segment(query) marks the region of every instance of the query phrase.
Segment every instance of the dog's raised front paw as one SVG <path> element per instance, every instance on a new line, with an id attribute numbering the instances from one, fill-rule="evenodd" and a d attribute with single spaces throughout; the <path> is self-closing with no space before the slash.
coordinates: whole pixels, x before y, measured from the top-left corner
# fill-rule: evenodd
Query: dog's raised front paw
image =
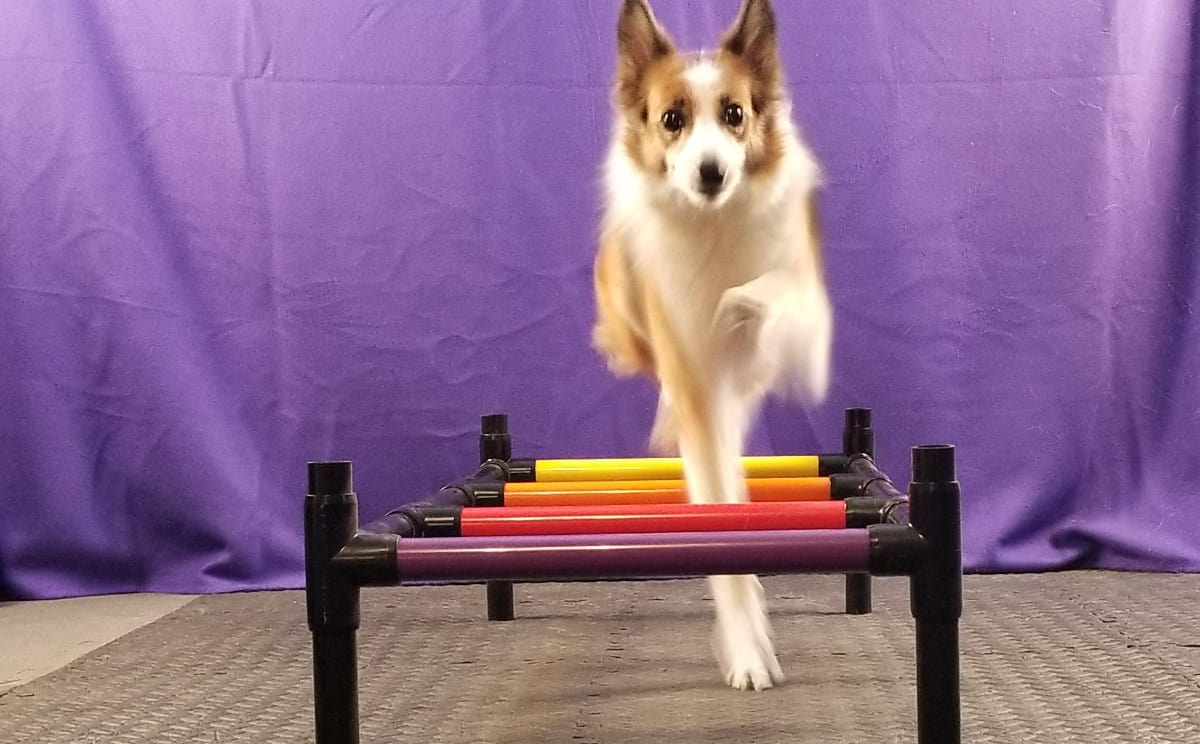
<path id="1" fill-rule="evenodd" d="M 763 338 L 771 319 L 772 310 L 765 298 L 761 297 L 756 285 L 748 284 L 730 288 L 722 294 L 713 319 L 713 339 L 719 352 L 720 366 L 732 372 L 732 378 L 736 389 L 747 391 L 756 390 L 769 383 L 772 376 L 773 355 L 763 352 Z"/>
<path id="2" fill-rule="evenodd" d="M 751 285 L 740 285 L 728 289 L 723 292 L 718 302 L 713 321 L 715 335 L 721 342 L 730 342 L 751 348 L 755 347 L 768 310 L 768 305 L 754 290 Z"/>

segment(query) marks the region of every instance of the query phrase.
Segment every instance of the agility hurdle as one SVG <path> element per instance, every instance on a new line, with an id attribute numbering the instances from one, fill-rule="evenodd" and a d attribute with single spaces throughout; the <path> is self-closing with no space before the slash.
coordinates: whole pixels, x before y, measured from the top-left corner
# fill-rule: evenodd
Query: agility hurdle
<path id="1" fill-rule="evenodd" d="M 640 458 L 613 460 L 513 460 L 506 415 L 483 416 L 478 470 L 470 477 L 448 485 L 426 500 L 394 509 L 376 521 L 360 526 L 350 461 L 309 462 L 305 514 L 306 600 L 312 641 L 316 744 L 358 744 L 357 640 L 360 587 L 438 583 L 487 583 L 489 619 L 512 619 L 512 582 L 611 581 L 700 577 L 712 574 L 846 574 L 848 611 L 856 589 L 870 588 L 869 576 L 909 576 L 916 645 L 916 703 L 918 744 L 958 744 L 961 740 L 959 668 L 959 622 L 962 606 L 960 500 L 952 445 L 914 446 L 907 494 L 901 493 L 875 464 L 869 409 L 847 409 L 842 455 L 745 459 L 751 503 L 698 505 L 681 503 L 681 462 L 676 458 Z M 517 494 L 543 496 L 541 503 L 521 502 Z M 790 485 L 800 497 L 789 501 L 781 495 Z M 619 501 L 631 492 L 637 500 Z"/>
<path id="2" fill-rule="evenodd" d="M 656 502 L 663 496 L 646 494 L 646 490 L 674 490 L 671 501 L 687 502 L 682 484 L 683 468 L 680 458 L 513 459 L 507 414 L 493 414 L 482 416 L 479 452 L 481 463 L 497 460 L 507 463 L 505 491 L 478 499 L 481 505 L 531 504 L 542 503 L 615 504 Z M 860 470 L 850 473 L 853 459 L 861 455 L 875 458 L 875 439 L 870 408 L 850 408 L 845 411 L 841 454 L 752 456 L 742 458 L 751 501 L 771 500 L 772 491 L 776 500 L 841 499 L 870 494 L 889 499 L 900 496 L 883 473 Z M 846 614 L 869 614 L 872 606 L 872 583 L 869 573 L 850 573 L 845 576 L 845 610 Z M 488 619 L 502 621 L 514 618 L 515 601 L 512 581 L 490 581 L 486 583 Z"/>

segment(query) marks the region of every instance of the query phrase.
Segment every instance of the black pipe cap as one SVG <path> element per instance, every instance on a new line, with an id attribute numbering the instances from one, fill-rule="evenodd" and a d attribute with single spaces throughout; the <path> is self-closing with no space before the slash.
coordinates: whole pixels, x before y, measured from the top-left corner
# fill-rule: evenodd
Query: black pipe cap
<path id="1" fill-rule="evenodd" d="M 312 495 L 340 495 L 353 493 L 353 486 L 352 463 L 348 461 L 317 461 L 307 463 L 307 477 L 308 483 L 307 492 Z"/>
<path id="2" fill-rule="evenodd" d="M 872 409 L 859 407 L 845 409 L 845 417 L 844 424 L 846 428 L 870 428 L 872 423 Z"/>
<path id="3" fill-rule="evenodd" d="M 508 415 L 503 413 L 494 413 L 481 416 L 481 433 L 487 435 L 499 435 L 508 433 Z"/>
<path id="4" fill-rule="evenodd" d="M 956 480 L 955 454 L 955 445 L 941 444 L 914 447 L 912 451 L 912 481 L 919 483 L 925 483 L 952 482 Z"/>

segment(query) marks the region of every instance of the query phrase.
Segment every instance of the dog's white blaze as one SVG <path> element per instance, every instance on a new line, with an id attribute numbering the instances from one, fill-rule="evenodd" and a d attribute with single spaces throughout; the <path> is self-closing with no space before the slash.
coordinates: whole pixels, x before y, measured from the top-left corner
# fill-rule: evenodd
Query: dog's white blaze
<path id="1" fill-rule="evenodd" d="M 684 72 L 684 79 L 695 92 L 713 91 L 719 83 L 721 78 L 721 72 L 713 60 L 706 58 L 700 58 L 687 67 Z"/>
<path id="2" fill-rule="evenodd" d="M 688 88 L 692 105 L 692 120 L 680 147 L 667 158 L 672 182 L 681 194 L 695 205 L 719 206 L 725 203 L 736 190 L 741 179 L 745 158 L 744 148 L 724 125 L 721 105 L 723 73 L 714 59 L 701 57 L 690 64 L 683 72 L 683 79 Z M 714 160 L 726 174 L 724 189 L 712 201 L 701 194 L 699 188 L 699 170 L 701 162 Z"/>

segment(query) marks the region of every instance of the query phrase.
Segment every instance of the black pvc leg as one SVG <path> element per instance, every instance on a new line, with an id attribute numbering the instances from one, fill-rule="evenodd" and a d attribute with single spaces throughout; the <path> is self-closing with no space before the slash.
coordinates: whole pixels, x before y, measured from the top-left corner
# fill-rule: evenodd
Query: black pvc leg
<path id="1" fill-rule="evenodd" d="M 850 408 L 845 410 L 845 420 L 843 434 L 843 455 L 865 454 L 874 458 L 874 433 L 871 423 L 871 410 L 867 408 Z M 845 579 L 845 610 L 847 614 L 869 614 L 872 610 L 872 580 L 870 574 L 846 574 Z"/>
<path id="2" fill-rule="evenodd" d="M 957 622 L 947 623 L 917 620 L 916 627 L 918 744 L 957 744 L 961 741 L 959 659 L 959 628 Z"/>
<path id="3" fill-rule="evenodd" d="M 947 445 L 915 447 L 912 454 L 912 481 L 910 485 L 910 522 L 924 538 L 928 548 L 911 579 L 911 608 L 915 620 L 918 744 L 961 744 L 961 706 L 959 640 L 959 624 L 962 612 L 961 497 L 955 473 L 954 447 Z"/>
<path id="4" fill-rule="evenodd" d="M 492 459 L 508 461 L 512 456 L 512 443 L 506 414 L 491 414 L 481 417 L 481 431 L 479 443 L 479 454 L 481 463 Z M 487 618 L 492 621 L 507 621 L 515 618 L 514 584 L 509 581 L 488 581 L 486 585 Z"/>
<path id="5" fill-rule="evenodd" d="M 316 744 L 358 744 L 359 736 L 356 635 L 360 620 L 359 588 L 343 579 L 334 568 L 332 559 L 354 535 L 358 526 L 357 500 L 353 491 L 351 463 L 347 462 L 317 462 L 308 464 L 308 494 L 305 500 L 305 550 L 307 615 L 313 642 L 314 721 Z"/>
<path id="6" fill-rule="evenodd" d="M 508 581 L 487 581 L 486 591 L 488 619 L 498 621 L 513 620 L 515 615 L 513 583 Z"/>
<path id="7" fill-rule="evenodd" d="M 313 631 L 313 673 L 315 708 L 315 741 L 319 744 L 334 744 L 340 742 L 355 744 L 359 741 L 357 653 L 356 644 L 356 631 L 328 630 Z"/>
<path id="8" fill-rule="evenodd" d="M 845 609 L 846 614 L 868 614 L 872 612 L 872 583 L 871 576 L 867 574 L 846 574 L 845 579 L 845 590 L 846 594 Z"/>

